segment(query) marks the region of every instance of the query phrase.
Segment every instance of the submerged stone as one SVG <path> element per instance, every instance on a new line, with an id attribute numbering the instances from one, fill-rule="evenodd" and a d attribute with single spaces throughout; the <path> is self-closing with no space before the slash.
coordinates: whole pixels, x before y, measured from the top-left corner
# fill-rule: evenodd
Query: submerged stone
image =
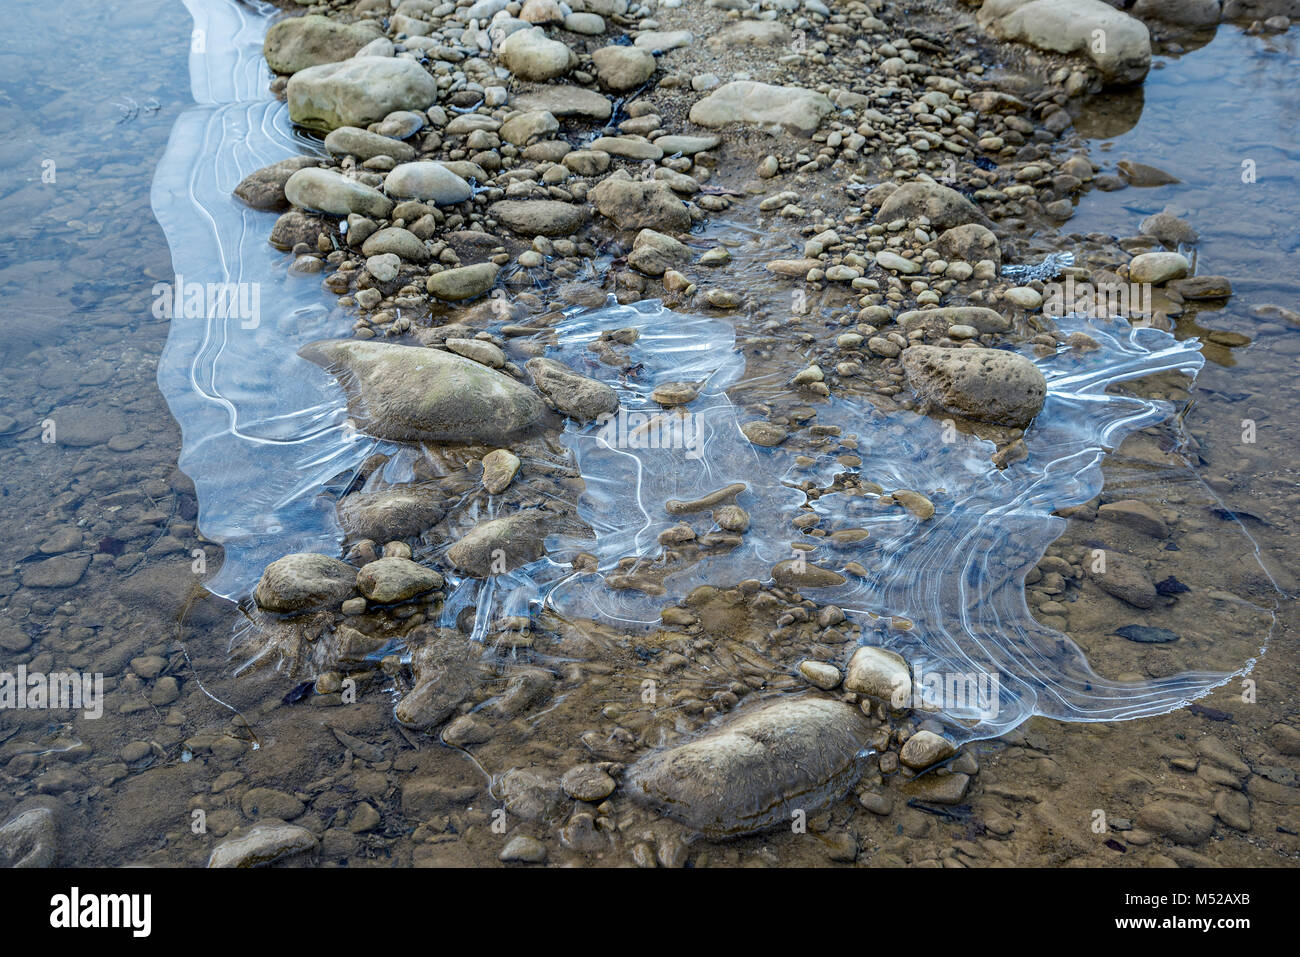
<path id="1" fill-rule="evenodd" d="M 506 572 L 537 560 L 546 554 L 543 540 L 548 532 L 546 524 L 554 516 L 539 509 L 530 509 L 505 517 L 482 522 L 453 545 L 447 552 L 447 560 L 458 570 L 475 577 L 485 577 Z"/>
<path id="2" fill-rule="evenodd" d="M 862 713 L 846 703 L 821 697 L 803 697 L 782 700 L 742 712 L 698 739 L 642 757 L 628 770 L 626 790 L 636 799 L 712 837 L 743 835 L 789 822 L 795 809 L 809 813 L 848 790 L 861 774 L 857 755 L 869 731 Z"/>
<path id="3" fill-rule="evenodd" d="M 413 484 L 372 491 L 354 492 L 343 497 L 336 506 L 340 524 L 352 540 L 369 539 L 377 541 L 389 541 L 418 535 L 441 519 L 445 513 L 439 489 L 432 485 Z"/>

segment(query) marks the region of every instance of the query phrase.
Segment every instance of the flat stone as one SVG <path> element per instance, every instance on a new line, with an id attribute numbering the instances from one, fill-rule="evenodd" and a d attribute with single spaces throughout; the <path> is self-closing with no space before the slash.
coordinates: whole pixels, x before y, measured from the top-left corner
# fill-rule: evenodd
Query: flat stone
<path id="1" fill-rule="evenodd" d="M 1182 845 L 1198 845 L 1204 843 L 1213 833 L 1215 825 L 1213 817 L 1198 806 L 1177 800 L 1158 800 L 1142 808 L 1137 817 L 1138 826 Z"/>
<path id="2" fill-rule="evenodd" d="M 228 838 L 215 847 L 209 859 L 208 868 L 241 868 L 262 866 L 298 854 L 313 850 L 317 847 L 318 841 L 310 831 L 300 826 L 284 824 L 264 824 L 253 827 L 244 836 Z"/>
<path id="3" fill-rule="evenodd" d="M 612 105 L 609 99 L 597 91 L 581 87 L 563 84 L 553 84 L 539 90 L 527 93 L 513 99 L 511 105 L 518 110 L 547 112 L 558 118 L 579 118 L 602 122 L 607 121 L 612 116 Z"/>
<path id="4" fill-rule="evenodd" d="M 18 565 L 18 572 L 21 583 L 27 588 L 65 588 L 73 586 L 80 581 L 91 561 L 91 555 L 60 555 L 37 562 L 26 563 Z"/>
<path id="5" fill-rule="evenodd" d="M 724 84 L 699 101 L 691 108 L 689 117 L 692 123 L 709 128 L 722 128 L 733 124 L 776 125 L 801 136 L 810 136 L 834 110 L 834 104 L 825 95 L 797 87 L 785 87 L 744 80 Z"/>
<path id="6" fill-rule="evenodd" d="M 437 523 L 445 513 L 438 486 L 414 483 L 370 491 L 353 492 L 343 497 L 336 506 L 340 524 L 351 540 L 391 541 L 415 536 Z"/>
<path id="7" fill-rule="evenodd" d="M 1120 500 L 1098 506 L 1098 518 L 1123 525 L 1155 538 L 1163 539 L 1168 537 L 1170 531 L 1167 524 L 1149 504 L 1139 500 Z"/>
<path id="8" fill-rule="evenodd" d="M 588 215 L 585 207 L 554 200 L 507 200 L 494 203 L 488 207 L 488 215 L 515 233 L 529 237 L 541 236 L 554 237 L 571 235 L 587 222 Z"/>

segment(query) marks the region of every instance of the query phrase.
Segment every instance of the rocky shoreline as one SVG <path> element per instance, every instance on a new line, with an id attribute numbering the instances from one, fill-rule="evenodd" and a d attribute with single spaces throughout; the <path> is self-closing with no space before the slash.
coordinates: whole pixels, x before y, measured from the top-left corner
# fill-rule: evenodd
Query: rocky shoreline
<path id="1" fill-rule="evenodd" d="M 554 677 L 545 667 L 517 672 L 497 698 L 475 694 L 483 661 L 437 621 L 446 575 L 492 578 L 540 558 L 548 535 L 573 522 L 574 474 L 534 466 L 564 418 L 585 424 L 618 410 L 619 398 L 604 384 L 541 354 L 563 309 L 657 298 L 679 311 L 766 318 L 764 337 L 799 403 L 846 395 L 888 410 L 926 411 L 997 445 L 991 467 L 1014 468 L 1048 388 L 1040 371 L 1012 348 L 1028 342 L 1039 356 L 1098 348 L 1086 335 L 1059 333 L 1053 316 L 1121 314 L 1108 290 L 1142 288 L 1150 299 L 1143 323 L 1166 331 L 1188 304 L 1227 299 L 1228 278 L 1193 274 L 1195 229 L 1169 212 L 1149 217 L 1136 237 L 1060 235 L 1083 191 L 1157 185 L 1167 173 L 1133 162 L 1120 178 L 1098 175 L 1071 127 L 1090 95 L 1142 80 L 1151 63 L 1152 35 L 1141 21 L 1102 3 L 988 2 L 975 14 L 939 3 L 903 20 L 885 4 L 740 4 L 630 6 L 623 0 L 448 3 L 321 3 L 269 30 L 264 51 L 295 123 L 323 135 L 328 159 L 291 159 L 251 175 L 234 192 L 256 208 L 282 210 L 270 240 L 356 313 L 351 338 L 313 344 L 302 354 L 338 375 L 359 429 L 380 438 L 438 448 L 430 473 L 396 485 L 377 478 L 385 461 L 369 462 L 337 509 L 347 540 L 344 556 L 289 555 L 267 568 L 253 598 L 257 638 L 315 679 L 318 696 L 338 696 L 391 647 L 379 669 L 405 691 L 394 715 L 407 732 L 431 733 L 460 748 L 482 739 L 481 706 L 507 719 L 526 715 L 552 698 Z M 932 721 L 902 720 L 885 693 L 912 679 L 868 644 L 846 661 L 803 659 L 797 671 L 813 692 L 783 696 L 714 724 L 756 690 L 798 690 L 790 680 L 732 685 L 698 708 L 689 730 L 714 729 L 667 750 L 587 745 L 599 762 L 572 766 L 559 781 L 516 769 L 501 781 L 505 807 L 529 822 L 552 819 L 563 795 L 586 804 L 560 830 L 566 848 L 596 848 L 619 778 L 636 801 L 716 837 L 770 827 L 847 791 L 864 772 L 858 749 L 926 806 L 960 805 L 979 765 Z M 826 649 L 846 639 L 843 613 L 800 595 L 843 576 L 796 560 L 773 566 L 773 585 L 742 581 L 737 591 L 704 590 L 663 613 L 665 629 L 700 635 L 703 608 L 733 608 L 783 627 L 814 620 Z M 701 242 L 701 226 L 735 217 L 787 235 L 792 254 L 762 262 L 762 284 L 724 242 Z M 757 404 L 743 432 L 758 447 L 807 442 L 797 421 Z M 741 540 L 750 518 L 734 499 L 741 486 L 682 512 L 712 512 L 714 545 Z M 1203 5 L 1147 5 L 1133 11 L 1180 36 L 1210 23 Z M 491 623 L 494 647 L 514 654 L 537 647 L 539 623 L 518 616 Z M 1151 607 L 1154 591 L 1142 570 L 1097 579 L 1097 586 L 1136 607 Z M 1148 829 L 1178 839 L 1188 815 L 1173 807 L 1146 815 Z M 904 489 L 883 497 L 925 521 L 936 507 L 924 494 Z M 502 861 L 540 861 L 546 846 L 522 834 L 504 848 Z M 1139 529 L 1162 518 L 1119 502 L 1104 516 Z M 449 516 L 470 496 L 494 506 L 471 528 Z M 690 404 L 689 382 L 656 394 L 665 411 Z M 889 814 L 889 801 L 869 787 L 860 802 L 873 813 Z M 1068 562 L 1043 574 L 1082 580 L 1083 561 Z M 986 68 L 993 52 L 1017 70 Z M 614 341 L 599 361 L 621 361 Z M 278 835 L 300 851 L 302 834 Z M 1259 29 L 1287 28 L 1273 15 Z"/>

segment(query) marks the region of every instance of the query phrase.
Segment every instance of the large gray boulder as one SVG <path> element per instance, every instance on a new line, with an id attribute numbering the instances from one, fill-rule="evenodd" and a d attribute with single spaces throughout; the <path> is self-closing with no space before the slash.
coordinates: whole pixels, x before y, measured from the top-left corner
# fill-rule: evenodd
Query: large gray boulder
<path id="1" fill-rule="evenodd" d="M 464 357 L 434 349 L 362 340 L 327 340 L 306 345 L 299 354 L 336 374 L 348 395 L 349 409 L 360 428 L 377 437 L 403 441 L 468 442 L 499 445 L 533 428 L 546 414 L 546 406 L 534 392 L 503 374 Z"/>
<path id="2" fill-rule="evenodd" d="M 787 698 L 740 712 L 717 728 L 692 741 L 642 757 L 627 770 L 625 788 L 633 798 L 711 837 L 736 836 L 788 823 L 796 809 L 809 814 L 852 787 L 862 770 L 857 756 L 870 731 L 859 709 L 838 700 L 818 697 Z"/>
<path id="3" fill-rule="evenodd" d="M 1142 82 L 1150 68 L 1151 51 L 1149 30 L 1141 21 L 1099 0 L 985 0 L 977 15 L 978 23 L 999 39 L 1022 41 L 1040 49 L 1066 54 L 1079 54 L 1089 57 L 1101 72 L 1104 81 L 1118 86 Z"/>
<path id="4" fill-rule="evenodd" d="M 286 92 L 291 121 L 301 126 L 326 133 L 343 126 L 365 127 L 398 110 L 424 110 L 437 101 L 438 89 L 435 80 L 417 61 L 404 58 L 361 56 L 339 62 L 313 66 L 295 73 L 289 81 Z"/>
<path id="5" fill-rule="evenodd" d="M 902 362 L 909 384 L 919 397 L 935 404 L 947 411 L 974 420 L 1012 427 L 1026 427 L 1042 408 L 1048 388 L 1040 370 L 1027 358 L 1007 351 L 981 348 L 947 349 L 933 346 L 913 345 L 902 353 Z"/>
<path id="6" fill-rule="evenodd" d="M 372 20 L 353 24 L 342 24 L 321 15 L 312 15 L 281 20 L 269 28 L 264 39 L 263 54 L 269 67 L 278 74 L 291 74 L 316 65 L 340 61 L 353 56 L 363 47 L 383 34 Z"/>

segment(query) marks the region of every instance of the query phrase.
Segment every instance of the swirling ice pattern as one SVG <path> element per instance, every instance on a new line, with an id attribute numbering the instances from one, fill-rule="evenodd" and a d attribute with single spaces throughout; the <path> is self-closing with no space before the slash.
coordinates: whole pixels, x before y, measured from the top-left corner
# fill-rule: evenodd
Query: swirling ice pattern
<path id="1" fill-rule="evenodd" d="M 1063 319 L 1061 331 L 1087 333 L 1101 348 L 1086 352 L 1065 351 L 1038 363 L 1050 386 L 1044 409 L 1025 436 L 1029 458 L 1001 472 L 990 465 L 993 444 L 946 429 L 943 422 L 910 413 L 885 415 L 835 398 L 818 407 L 816 423 L 858 437 L 863 466 L 849 469 L 827 454 L 807 467 L 794 464 L 798 449 L 754 447 L 739 429 L 745 417 L 728 402 L 724 390 L 741 375 L 728 322 L 683 317 L 650 302 L 575 315 L 556 329 L 560 346 L 547 353 L 576 366 L 582 363 L 586 344 L 601 333 L 634 325 L 642 335 L 629 352 L 629 362 L 643 364 L 642 386 L 629 388 L 616 370 L 598 366 L 584 370 L 618 389 L 625 410 L 655 412 L 648 393 L 662 381 L 702 381 L 707 384 L 689 409 L 700 422 L 700 446 L 639 450 L 610 446 L 599 427 L 569 425 L 562 438 L 578 462 L 586 487 L 578 511 L 597 533 L 597 540 L 555 538 L 547 544 L 555 561 L 579 551 L 595 552 L 606 574 L 624 557 L 656 554 L 658 534 L 680 520 L 663 509 L 667 499 L 692 500 L 736 481 L 748 484 L 736 501 L 752 516 L 744 544 L 667 577 L 665 596 L 609 590 L 600 574 L 568 574 L 548 559 L 514 573 L 515 612 L 526 594 L 571 617 L 595 617 L 647 626 L 657 623 L 661 609 L 699 585 L 770 579 L 773 563 L 792 557 L 791 542 L 820 543 L 807 560 L 841 572 L 849 561 L 865 566 L 870 576 L 809 593 L 870 623 L 895 615 L 913 623 L 906 632 L 880 627 L 869 642 L 884 644 L 930 674 L 997 676 L 996 699 L 946 707 L 942 716 L 956 738 L 996 737 L 1035 714 L 1076 721 L 1119 720 L 1169 712 L 1238 675 L 1202 671 L 1142 682 L 1112 682 L 1096 675 L 1068 636 L 1037 623 L 1025 603 L 1023 577 L 1066 526 L 1052 511 L 1092 500 L 1102 489 L 1102 457 L 1131 432 L 1162 421 L 1174 411 L 1168 403 L 1108 394 L 1108 385 L 1172 370 L 1194 376 L 1203 363 L 1197 343 L 1118 320 Z M 796 484 L 811 478 L 822 488 L 846 470 L 892 489 L 919 490 L 936 504 L 936 516 L 922 523 L 901 508 L 880 509 L 870 496 L 830 493 L 815 500 L 822 530 L 868 529 L 868 541 L 838 550 L 821 539 L 802 536 L 791 523 L 807 498 Z"/>
<path id="2" fill-rule="evenodd" d="M 173 316 L 158 375 L 159 385 L 184 433 L 179 466 L 194 480 L 198 494 L 200 529 L 225 547 L 225 563 L 207 587 L 226 598 L 247 595 L 265 564 L 291 551 L 335 551 L 342 536 L 323 488 L 351 471 L 381 444 L 350 429 L 334 378 L 295 354 L 304 343 L 344 333 L 351 323 L 312 279 L 288 274 L 289 257 L 274 255 L 266 240 L 277 215 L 248 208 L 231 195 L 238 182 L 253 170 L 317 147 L 293 132 L 284 105 L 271 98 L 260 44 L 272 6 L 249 7 L 236 2 L 191 3 L 196 39 L 190 61 L 192 90 L 197 104 L 178 118 L 152 184 L 152 207 L 167 237 L 178 282 L 186 284 L 233 283 L 257 298 L 257 315 Z"/>
<path id="3" fill-rule="evenodd" d="M 994 737 L 1037 713 L 1068 720 L 1114 720 L 1168 712 L 1233 677 L 1199 671 L 1151 681 L 1119 682 L 1099 678 L 1069 638 L 1036 622 L 1025 604 L 1023 577 L 1065 525 L 1052 511 L 1091 499 L 1101 490 L 1101 456 L 1131 432 L 1168 417 L 1169 405 L 1105 393 L 1113 383 L 1171 369 L 1194 375 L 1202 363 L 1194 344 L 1125 323 L 1066 319 L 1061 329 L 1086 332 L 1102 347 L 1087 353 L 1063 352 L 1039 363 L 1051 388 L 1043 411 L 1025 437 L 1029 458 L 1000 473 L 989 466 L 990 443 L 948 431 L 936 420 L 908 413 L 888 416 L 835 398 L 818 405 L 817 422 L 858 438 L 863 479 L 928 494 L 938 510 L 923 524 L 901 509 L 875 508 L 871 497 L 829 493 L 814 502 L 823 529 L 866 528 L 870 539 L 840 552 L 790 525 L 807 499 L 797 484 L 809 478 L 823 488 L 847 468 L 828 455 L 800 466 L 793 449 L 755 447 L 739 431 L 745 417 L 726 397 L 745 372 L 729 321 L 676 314 L 649 302 L 568 315 L 549 354 L 616 387 L 625 413 L 662 412 L 649 396 L 655 386 L 669 380 L 702 383 L 690 408 L 693 429 L 676 448 L 633 448 L 594 425 L 568 424 L 561 438 L 586 483 L 578 511 L 597 539 L 551 538 L 548 558 L 485 581 L 451 579 L 445 622 L 476 606 L 476 638 L 494 615 L 529 614 L 543 603 L 568 616 L 653 625 L 663 607 L 701 584 L 770 578 L 772 565 L 791 556 L 792 542 L 819 543 L 808 559 L 833 570 L 858 561 L 870 574 L 816 593 L 819 601 L 836 603 L 877 634 L 867 636 L 934 672 L 998 675 L 998 699 L 989 708 L 949 708 L 942 715 L 958 738 Z M 265 240 L 275 215 L 246 209 L 230 194 L 248 172 L 312 146 L 292 133 L 283 106 L 268 98 L 259 47 L 267 10 L 226 3 L 188 3 L 202 39 L 190 61 L 196 105 L 178 120 L 154 180 L 153 207 L 170 243 L 177 272 L 188 282 L 254 283 L 260 291 L 260 317 L 173 318 L 158 382 L 183 430 L 182 469 L 196 481 L 201 530 L 225 548 L 225 563 L 208 587 L 220 595 L 245 597 L 266 563 L 294 550 L 336 552 L 342 536 L 332 508 L 341 486 L 371 452 L 406 453 L 351 430 L 341 390 L 330 375 L 295 355 L 304 342 L 344 333 L 350 321 L 313 282 L 287 275 L 287 257 L 269 256 Z M 701 560 L 666 577 L 661 596 L 608 588 L 604 578 L 623 558 L 657 555 L 657 535 L 677 521 L 663 510 L 667 499 L 694 499 L 738 480 L 748 485 L 738 500 L 753 522 L 741 545 Z M 638 328 L 641 338 L 625 350 L 637 376 L 592 361 L 587 346 L 605 331 Z M 577 574 L 564 562 L 579 550 L 597 554 L 600 572 Z M 905 632 L 877 627 L 889 615 L 913 622 Z"/>

